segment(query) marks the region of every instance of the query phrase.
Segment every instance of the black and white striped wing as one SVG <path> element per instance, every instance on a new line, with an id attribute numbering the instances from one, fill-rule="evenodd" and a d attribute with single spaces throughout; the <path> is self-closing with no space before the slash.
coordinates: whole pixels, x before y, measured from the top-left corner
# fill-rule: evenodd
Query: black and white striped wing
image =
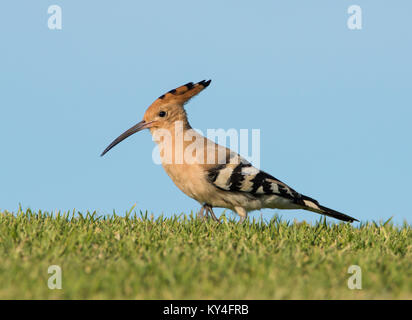
<path id="1" fill-rule="evenodd" d="M 224 164 L 216 166 L 208 171 L 208 181 L 218 188 L 230 192 L 245 192 L 257 197 L 265 195 L 277 195 L 289 199 L 298 204 L 303 203 L 302 195 L 297 192 L 279 180 L 272 176 L 254 167 L 249 163 L 242 162 L 237 164 Z"/>
<path id="2" fill-rule="evenodd" d="M 275 195 L 289 200 L 293 203 L 300 206 L 305 209 L 319 213 L 344 221 L 354 222 L 359 220 L 352 217 L 319 204 L 317 200 L 301 194 L 297 192 L 276 178 L 254 167 L 248 162 L 242 161 L 241 163 L 235 164 L 228 163 L 216 166 L 208 171 L 207 178 L 214 186 L 221 190 L 229 192 L 246 193 L 250 196 L 258 197 Z"/>

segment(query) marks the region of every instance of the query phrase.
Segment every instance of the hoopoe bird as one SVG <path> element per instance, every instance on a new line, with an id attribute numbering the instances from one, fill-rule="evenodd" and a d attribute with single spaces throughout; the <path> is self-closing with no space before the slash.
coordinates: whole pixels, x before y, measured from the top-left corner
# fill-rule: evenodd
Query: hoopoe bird
<path id="1" fill-rule="evenodd" d="M 227 148 L 217 144 L 203 136 L 190 126 L 184 106 L 190 99 L 209 86 L 212 80 L 204 80 L 195 84 L 191 82 L 170 91 L 162 95 L 149 106 L 144 115 L 143 120 L 126 131 L 117 138 L 102 152 L 101 157 L 119 143 L 131 135 L 144 129 L 149 129 L 154 137 L 163 135 L 163 139 L 155 139 L 160 148 L 162 165 L 166 172 L 181 191 L 201 204 L 200 218 L 211 216 L 214 220 L 219 221 L 213 211 L 213 207 L 226 208 L 236 212 L 240 217 L 240 223 L 246 219 L 248 212 L 264 208 L 279 209 L 303 209 L 345 221 L 351 222 L 359 220 L 321 205 L 317 200 L 301 194 L 274 177 L 254 167 L 241 156 Z M 174 152 L 179 148 L 181 152 Z"/>

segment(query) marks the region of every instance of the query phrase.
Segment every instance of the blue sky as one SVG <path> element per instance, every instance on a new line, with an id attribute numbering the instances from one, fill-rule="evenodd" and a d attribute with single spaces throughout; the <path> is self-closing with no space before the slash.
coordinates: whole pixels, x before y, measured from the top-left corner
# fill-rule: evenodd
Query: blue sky
<path id="1" fill-rule="evenodd" d="M 123 213 L 135 203 L 138 209 L 165 215 L 198 210 L 199 205 L 176 188 L 161 167 L 152 162 L 153 142 L 148 131 L 134 135 L 100 159 L 99 154 L 117 136 L 141 119 L 146 108 L 159 95 L 186 82 L 213 79 L 211 86 L 187 106 L 191 124 L 205 132 L 207 128 L 261 129 L 261 168 L 304 194 L 314 197 L 323 204 L 362 220 L 385 220 L 393 216 L 395 223 L 412 222 L 410 199 L 412 172 L 411 122 L 412 114 L 412 42 L 410 13 L 412 4 L 406 1 L 361 0 L 355 1 L 189 1 L 45 1 L 13 0 L 0 3 L 0 28 L 1 32 L 0 71 L 0 209 L 16 210 L 19 206 L 45 210 L 97 210 L 100 214 Z M 316 221 L 320 217 L 313 213 L 301 211 L 262 210 L 252 216 L 270 218 L 276 212 L 286 219 Z M 354 4 L 362 6 L 363 30 L 348 30 L 348 7 Z M 63 30 L 48 30 L 48 5 L 62 6 Z"/>

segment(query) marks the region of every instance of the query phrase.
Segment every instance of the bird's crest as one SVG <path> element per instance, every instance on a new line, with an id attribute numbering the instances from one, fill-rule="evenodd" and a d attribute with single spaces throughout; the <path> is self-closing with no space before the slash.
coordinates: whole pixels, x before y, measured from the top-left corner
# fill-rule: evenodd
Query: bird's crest
<path id="1" fill-rule="evenodd" d="M 152 105 L 175 104 L 180 104 L 182 105 L 186 103 L 193 97 L 199 93 L 204 89 L 210 85 L 211 80 L 205 81 L 207 80 L 203 80 L 197 83 L 190 82 L 177 88 L 171 90 L 164 94 L 154 101 Z"/>

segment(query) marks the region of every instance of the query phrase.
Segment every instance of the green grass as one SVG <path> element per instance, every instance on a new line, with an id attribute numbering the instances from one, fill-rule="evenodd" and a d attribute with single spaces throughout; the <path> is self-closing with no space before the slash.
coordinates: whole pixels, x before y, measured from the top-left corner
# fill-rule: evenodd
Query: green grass
<path id="1" fill-rule="evenodd" d="M 389 223 L 366 223 L 357 228 L 347 224 L 327 224 L 323 221 L 313 225 L 305 223 L 290 223 L 276 218 L 268 222 L 256 221 L 240 225 L 233 221 L 226 220 L 220 225 L 211 221 L 203 222 L 184 215 L 168 219 L 162 218 L 154 219 L 131 211 L 124 217 L 113 215 L 99 218 L 96 214 L 53 214 L 20 210 L 16 213 L 0 212 L 0 299 L 353 299 L 376 298 L 412 299 L 412 230 L 410 224 L 397 227 Z M 62 270 L 62 290 L 50 290 L 47 285 L 49 275 L 47 271 L 50 265 L 59 265 Z M 347 285 L 349 276 L 348 269 L 350 265 L 359 265 L 362 269 L 362 290 L 350 290 Z"/>

